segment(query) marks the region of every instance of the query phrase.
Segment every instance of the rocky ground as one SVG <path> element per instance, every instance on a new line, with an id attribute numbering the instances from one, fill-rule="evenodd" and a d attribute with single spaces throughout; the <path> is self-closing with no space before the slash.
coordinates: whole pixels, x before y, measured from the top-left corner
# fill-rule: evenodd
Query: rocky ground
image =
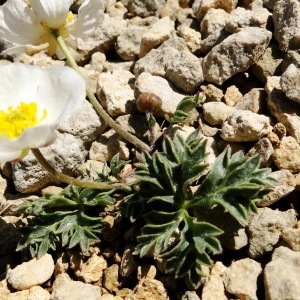
<path id="1" fill-rule="evenodd" d="M 141 93 L 152 92 L 162 99 L 163 115 L 157 116 L 157 135 L 166 130 L 168 123 L 163 121 L 164 114 L 172 114 L 182 97 L 202 91 L 207 99 L 202 107 L 193 112 L 194 123 L 180 128 L 183 134 L 199 126 L 215 157 L 229 144 L 234 151 L 242 149 L 249 157 L 260 153 L 262 167 L 272 167 L 274 177 L 278 179 L 278 185 L 258 203 L 258 213 L 252 216 L 246 228 L 229 220 L 221 211 L 217 225 L 226 232 L 221 237 L 223 254 L 214 258 L 216 263 L 203 279 L 201 287 L 194 292 L 183 282 L 161 272 L 158 264 L 150 259 L 140 259 L 132 254 L 135 230 L 128 224 L 121 227 L 115 216 L 108 215 L 105 220 L 107 224 L 101 243 L 94 245 L 88 253 L 82 254 L 73 250 L 48 254 L 38 260 L 30 259 L 27 252 L 14 252 L 20 236 L 16 229 L 29 221 L 12 210 L 27 197 L 36 197 L 47 192 L 58 193 L 62 186 L 44 171 L 31 154 L 27 155 L 21 163 L 2 165 L 0 181 L 1 210 L 0 229 L 0 299 L 67 299 L 107 300 L 112 299 L 172 299 L 192 300 L 261 299 L 271 300 L 300 299 L 300 224 L 298 220 L 300 180 L 300 37 L 300 2 L 295 0 L 146 0 L 107 0 L 104 20 L 86 43 L 78 45 L 78 60 L 90 88 L 97 96 L 110 115 L 127 130 L 142 138 L 147 130 L 144 115 L 137 111 L 136 100 Z M 122 139 L 100 120 L 87 101 L 74 117 L 59 128 L 57 142 L 42 150 L 50 163 L 68 175 L 93 177 L 117 152 L 125 160 L 133 158 L 132 146 Z M 14 60 L 47 68 L 55 64 L 66 64 L 41 53 L 30 56 L 23 54 Z M 12 60 L 2 59 L 1 64 L 10 63 Z M 73 6 L 75 12 L 80 1 Z"/>

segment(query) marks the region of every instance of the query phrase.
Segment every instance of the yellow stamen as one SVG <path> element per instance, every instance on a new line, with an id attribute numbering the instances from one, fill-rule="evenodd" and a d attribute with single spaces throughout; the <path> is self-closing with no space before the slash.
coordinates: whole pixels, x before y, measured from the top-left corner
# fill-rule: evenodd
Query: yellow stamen
<path id="1" fill-rule="evenodd" d="M 27 103 L 21 102 L 15 109 L 11 106 L 8 107 L 8 112 L 0 111 L 0 136 L 5 136 L 11 139 L 15 139 L 22 135 L 24 130 L 29 127 L 35 126 L 40 123 L 46 117 L 47 113 L 46 109 L 43 110 L 43 115 L 41 119 L 37 119 L 37 115 L 38 109 L 37 104 L 33 102 Z"/>
<path id="2" fill-rule="evenodd" d="M 70 22 L 74 20 L 74 14 L 70 11 L 69 10 L 66 22 Z"/>

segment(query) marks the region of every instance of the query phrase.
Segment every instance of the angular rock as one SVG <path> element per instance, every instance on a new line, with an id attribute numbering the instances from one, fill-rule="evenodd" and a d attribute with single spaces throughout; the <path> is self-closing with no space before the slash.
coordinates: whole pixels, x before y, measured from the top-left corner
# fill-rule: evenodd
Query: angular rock
<path id="1" fill-rule="evenodd" d="M 267 94 L 263 88 L 253 88 L 247 93 L 238 101 L 234 107 L 238 110 L 248 110 L 253 112 L 254 113 L 261 114 L 265 112 L 267 107 L 266 103 L 267 95 Z"/>
<path id="2" fill-rule="evenodd" d="M 260 157 L 260 167 L 269 167 L 272 163 L 272 159 L 271 157 L 274 152 L 274 149 L 270 140 L 266 137 L 261 139 L 254 145 L 254 147 L 249 150 L 247 154 L 248 157 L 252 157 L 256 155 L 259 155 Z"/>
<path id="3" fill-rule="evenodd" d="M 249 239 L 249 246 L 248 253 L 251 258 L 259 258 L 272 251 L 274 247 L 278 242 L 281 235 L 282 231 L 286 229 L 291 228 L 295 225 L 297 221 L 296 216 L 296 212 L 293 208 L 286 211 L 281 211 L 273 210 L 269 208 L 265 207 L 266 208 L 258 208 L 258 213 L 253 215 L 249 221 L 248 225 Z"/>
<path id="4" fill-rule="evenodd" d="M 103 120 L 99 118 L 98 114 L 96 112 L 93 108 L 90 102 L 84 101 L 82 107 L 77 110 L 69 119 L 58 127 L 58 131 L 62 133 L 67 133 L 79 138 L 87 145 L 93 141 L 104 131 L 107 126 Z"/>
<path id="5" fill-rule="evenodd" d="M 135 79 L 134 75 L 128 71 L 116 71 L 112 73 L 101 73 L 98 83 L 97 93 L 101 103 L 106 109 L 109 114 L 114 117 L 124 114 L 135 112 L 136 108 L 133 90 Z"/>
<path id="6" fill-rule="evenodd" d="M 25 262 L 13 269 L 8 270 L 7 275 L 7 280 L 11 286 L 15 289 L 19 290 L 23 290 L 28 289 L 34 286 L 43 284 L 45 282 L 52 276 L 54 269 L 54 262 L 52 257 L 50 254 L 46 254 L 39 259 L 34 258 L 27 262 Z"/>
<path id="7" fill-rule="evenodd" d="M 157 47 L 170 38 L 175 35 L 175 26 L 174 21 L 171 20 L 170 17 L 165 17 L 152 24 L 148 29 L 143 35 L 141 40 L 139 57 L 143 57 L 154 48 Z"/>
<path id="8" fill-rule="evenodd" d="M 138 272 L 137 276 L 138 280 L 141 280 L 143 278 L 154 279 L 156 277 L 157 271 L 155 267 L 156 266 L 150 265 L 142 265 L 144 266 L 139 266 L 137 270 Z"/>
<path id="9" fill-rule="evenodd" d="M 225 93 L 224 96 L 224 100 L 227 105 L 231 107 L 235 106 L 237 102 L 238 103 L 241 100 L 243 96 L 241 92 L 239 90 L 235 85 L 232 85 L 227 88 Z"/>
<path id="10" fill-rule="evenodd" d="M 248 141 L 254 141 L 258 140 L 265 135 L 266 135 L 273 130 L 270 124 L 270 118 L 266 116 L 253 113 L 249 111 L 240 110 L 236 110 L 225 120 L 222 126 L 222 133 L 221 135 L 224 140 L 229 141 L 241 142 Z"/>
<path id="11" fill-rule="evenodd" d="M 101 294 L 99 286 L 95 286 L 78 281 L 72 281 L 68 274 L 64 273 L 58 275 L 53 284 L 51 289 L 53 289 L 50 300 L 79 300 L 86 299 L 87 295 L 89 300 L 101 300 Z"/>
<path id="12" fill-rule="evenodd" d="M 289 135 L 295 138 L 298 143 L 300 143 L 300 106 L 298 102 L 293 101 L 286 97 L 285 93 L 280 89 L 280 86 L 273 87 L 269 86 L 270 82 L 275 78 L 279 85 L 279 77 L 269 77 L 266 87 L 266 91 L 268 92 L 268 96 L 267 101 L 269 111 L 276 119 L 276 120 L 284 125 Z"/>
<path id="13" fill-rule="evenodd" d="M 114 3 L 114 1 L 113 0 L 111 4 L 109 1 L 106 5 L 106 14 L 107 12 L 110 16 L 115 18 L 116 19 L 124 19 L 128 11 L 123 2 L 119 1 Z"/>
<path id="14" fill-rule="evenodd" d="M 267 81 L 268 76 L 277 76 L 281 75 L 281 64 L 283 60 L 283 52 L 280 51 L 277 44 L 270 44 L 267 48 L 263 54 L 255 64 L 254 64 L 252 69 L 253 73 L 256 77 L 258 79 L 263 83 L 265 84 Z"/>
<path id="15" fill-rule="evenodd" d="M 178 29 L 178 35 L 185 40 L 187 46 L 190 51 L 194 54 L 198 52 L 201 46 L 201 33 L 192 28 L 185 26 L 181 27 L 181 25 Z"/>
<path id="16" fill-rule="evenodd" d="M 286 170 L 280 170 L 278 171 L 272 172 L 271 176 L 277 180 L 278 182 L 271 190 L 267 195 L 263 196 L 264 197 L 256 202 L 255 202 L 257 206 L 262 207 L 270 206 L 272 204 L 283 198 L 295 190 L 296 182 L 294 176 L 290 171 Z"/>
<path id="17" fill-rule="evenodd" d="M 78 39 L 78 43 L 77 47 L 81 54 L 86 60 L 90 55 L 96 51 L 105 52 L 112 50 L 116 42 L 118 36 L 123 33 L 127 29 L 127 25 L 126 20 L 122 20 L 115 18 L 111 17 L 107 14 L 104 14 L 104 17 L 102 21 L 99 25 L 94 31 L 92 35 L 85 41 Z"/>
<path id="18" fill-rule="evenodd" d="M 126 61 L 135 60 L 139 57 L 140 47 L 143 34 L 147 31 L 147 27 L 143 26 L 131 25 L 132 26 L 128 26 L 127 30 L 118 36 L 116 43 L 116 51 L 119 56 L 124 60 Z"/>
<path id="19" fill-rule="evenodd" d="M 135 256 L 132 255 L 134 249 L 130 246 L 127 246 L 123 254 L 120 267 L 120 275 L 123 277 L 129 277 L 137 268 L 139 264 Z"/>
<path id="20" fill-rule="evenodd" d="M 203 104 L 203 110 L 204 118 L 209 124 L 214 125 L 221 125 L 236 109 L 233 107 L 227 106 L 225 103 L 221 102 L 208 102 Z"/>
<path id="21" fill-rule="evenodd" d="M 226 273 L 227 268 L 220 262 L 216 262 L 211 271 L 210 275 L 207 276 L 204 281 L 201 297 L 201 300 L 226 300 L 229 298 L 227 298 L 223 280 L 224 276 Z"/>
<path id="22" fill-rule="evenodd" d="M 120 159 L 124 160 L 128 160 L 129 158 L 129 150 L 126 146 L 126 142 L 113 130 L 112 129 L 103 134 L 94 142 L 93 142 L 89 151 L 89 159 L 93 160 L 97 160 L 101 162 L 103 162 L 110 161 L 115 154 L 119 153 L 120 155 Z"/>
<path id="23" fill-rule="evenodd" d="M 296 279 L 299 277 L 300 269 L 300 252 L 293 251 L 288 248 L 282 246 L 274 250 L 272 257 L 272 261 L 265 266 L 264 273 L 265 296 L 266 300 L 281 299 L 298 299 L 300 296 L 300 281 Z"/>
<path id="24" fill-rule="evenodd" d="M 272 33 L 266 29 L 253 27 L 247 27 L 242 29 L 237 33 L 231 35 L 213 48 L 204 58 L 202 64 L 204 79 L 209 82 L 215 83 L 220 85 L 232 76 L 237 73 L 245 71 L 261 57 L 269 43 L 272 36 Z"/>
<path id="25" fill-rule="evenodd" d="M 5 295 L 5 298 L 1 298 L 1 299 L 10 300 L 49 300 L 50 298 L 50 293 L 46 290 L 39 286 L 34 286 L 29 289 L 12 293 Z M 0 295 L 1 297 L 1 293 Z"/>
<path id="26" fill-rule="evenodd" d="M 226 291 L 234 295 L 240 299 L 258 300 L 256 293 L 259 276 L 262 274 L 262 268 L 260 264 L 254 260 L 248 258 L 235 261 L 227 268 L 226 275 L 225 280 L 224 278 Z"/>
<path id="27" fill-rule="evenodd" d="M 195 15 L 197 19 L 201 21 L 202 19 L 208 11 L 209 9 L 214 8 L 220 8 L 224 10 L 229 13 L 230 12 L 235 8 L 238 2 L 238 0 L 221 0 L 223 1 L 217 0 L 195 0 L 193 4 L 192 8 Z"/>
<path id="28" fill-rule="evenodd" d="M 218 8 L 212 8 L 207 11 L 207 12 L 200 24 L 200 29 L 201 35 L 203 39 L 207 38 L 208 36 L 212 34 L 216 31 L 221 29 L 224 28 L 227 19 L 229 15 L 224 9 Z"/>
<path id="29" fill-rule="evenodd" d="M 152 93 L 156 95 L 161 98 L 162 102 L 162 110 L 159 116 L 163 116 L 165 114 L 171 115 L 175 112 L 176 108 L 179 103 L 186 95 L 178 93 L 174 90 L 167 80 L 159 76 L 152 76 L 150 73 L 144 72 L 137 79 L 135 83 L 134 94 L 136 99 L 138 99 L 139 95 L 143 93 Z"/>
<path id="30" fill-rule="evenodd" d="M 200 91 L 202 91 L 204 93 L 205 97 L 205 102 L 220 102 L 222 99 L 224 95 L 222 89 L 212 84 L 205 84 L 200 86 Z"/>
<path id="31" fill-rule="evenodd" d="M 110 292 L 117 292 L 120 284 L 118 281 L 119 273 L 119 266 L 118 264 L 114 264 L 104 270 L 103 279 L 103 287 L 109 291 Z"/>
<path id="32" fill-rule="evenodd" d="M 200 85 L 203 81 L 203 76 L 201 64 L 198 58 L 194 55 L 188 51 L 181 51 L 171 57 L 166 65 L 166 72 L 165 77 L 170 81 L 179 89 L 186 93 L 191 94 L 196 93 Z"/>
<path id="33" fill-rule="evenodd" d="M 297 102 L 300 102 L 300 71 L 294 64 L 290 64 L 283 74 L 282 75 L 280 80 L 280 84 L 283 91 L 289 99 L 291 99 Z"/>
<path id="34" fill-rule="evenodd" d="M 103 68 L 106 61 L 106 57 L 104 53 L 98 52 L 96 52 L 92 54 L 91 58 L 90 63 L 85 65 L 84 68 L 90 68 L 100 73 L 103 71 Z"/>
<path id="35" fill-rule="evenodd" d="M 56 60 L 51 57 L 45 53 L 43 52 L 39 52 L 32 55 L 29 55 L 25 53 L 20 54 L 19 59 L 18 59 L 21 63 L 33 65 L 41 67 L 42 69 L 46 69 L 52 66 L 59 65 L 65 65 L 65 63 L 64 61 Z"/>
<path id="36" fill-rule="evenodd" d="M 204 54 L 206 54 L 210 52 L 215 46 L 219 44 L 227 38 L 227 37 L 231 35 L 224 28 L 217 30 L 206 38 L 201 40 L 200 45 L 200 52 Z"/>
<path id="37" fill-rule="evenodd" d="M 142 279 L 136 286 L 134 292 L 134 294 L 126 298 L 126 300 L 133 299 L 150 299 L 169 300 L 168 294 L 166 289 L 161 281 L 154 279 Z"/>
<path id="38" fill-rule="evenodd" d="M 300 251 L 300 223 L 298 222 L 295 228 L 289 228 L 283 231 L 282 234 L 282 238 L 289 246 L 293 251 Z"/>
<path id="39" fill-rule="evenodd" d="M 282 65 L 281 63 L 281 68 L 282 72 L 284 72 L 290 64 L 294 64 L 299 70 L 300 66 L 300 54 L 296 51 L 290 50 L 286 52 L 283 58 Z"/>
<path id="40" fill-rule="evenodd" d="M 127 6 L 128 10 L 133 16 L 146 17 L 150 16 L 155 15 L 158 9 L 162 8 L 166 1 L 164 0 L 128 0 L 128 2 Z"/>
<path id="41" fill-rule="evenodd" d="M 87 155 L 87 151 L 85 148 L 82 140 L 70 134 L 66 133 L 62 134 L 58 133 L 54 144 L 44 148 L 39 149 L 44 156 L 53 167 L 65 174 L 74 177 L 76 168 L 84 162 Z M 12 164 L 13 176 L 14 184 L 17 191 L 24 193 L 29 193 L 38 191 L 44 187 L 51 184 L 57 184 L 60 182 L 41 167 L 37 162 L 34 155 L 30 152 L 20 162 Z"/>
<path id="42" fill-rule="evenodd" d="M 293 173 L 299 172 L 300 170 L 300 145 L 293 137 L 289 136 L 287 137 L 283 137 L 279 143 L 272 156 L 272 158 L 275 164 L 279 169 L 283 169 L 288 170 Z"/>
<path id="43" fill-rule="evenodd" d="M 107 263 L 105 259 L 101 256 L 98 256 L 98 255 L 94 253 L 87 261 L 80 266 L 80 270 L 76 273 L 77 278 L 84 282 L 85 283 L 92 283 L 97 281 L 101 279 L 103 275 L 103 270 L 107 267 Z"/>
<path id="44" fill-rule="evenodd" d="M 102 162 L 95 160 L 88 160 L 85 162 L 77 168 L 76 173 L 82 178 L 88 178 L 93 181 L 99 178 L 98 174 L 103 172 L 104 164 L 104 162 Z"/>
<path id="45" fill-rule="evenodd" d="M 180 22 L 178 23 L 183 23 L 187 18 L 189 16 L 192 14 L 192 9 L 188 7 L 183 7 L 180 2 L 182 1 L 174 0 L 167 0 L 165 4 L 160 10 L 159 8 L 159 14 L 161 18 L 168 16 L 173 20 Z"/>
<path id="46" fill-rule="evenodd" d="M 251 27 L 255 27 L 266 28 L 267 26 L 268 21 L 271 16 L 271 14 L 267 9 L 263 8 L 255 10 L 247 10 L 241 7 L 238 7 L 232 11 L 229 15 L 226 21 L 225 27 L 227 31 L 231 33 L 235 33 L 242 29 L 240 28 Z"/>
<path id="47" fill-rule="evenodd" d="M 300 45 L 299 33 L 300 21 L 300 4 L 298 0 L 278 0 L 275 5 L 273 12 L 274 34 L 275 38 L 279 44 L 279 49 L 284 52 L 290 50 L 299 49 Z"/>
<path id="48" fill-rule="evenodd" d="M 170 47 L 175 49 L 179 51 L 188 50 L 190 50 L 189 49 L 186 42 L 183 38 L 176 36 L 172 36 L 161 44 L 158 48 L 160 49 L 166 47 Z"/>
<path id="49" fill-rule="evenodd" d="M 174 47 L 161 47 L 163 48 L 156 49 L 152 49 L 147 55 L 140 59 L 135 63 L 134 69 L 134 73 L 137 78 L 141 73 L 146 72 L 151 74 L 151 75 L 164 77 L 165 75 L 165 69 L 170 57 L 179 53 L 179 51 L 178 50 L 173 48 Z"/>

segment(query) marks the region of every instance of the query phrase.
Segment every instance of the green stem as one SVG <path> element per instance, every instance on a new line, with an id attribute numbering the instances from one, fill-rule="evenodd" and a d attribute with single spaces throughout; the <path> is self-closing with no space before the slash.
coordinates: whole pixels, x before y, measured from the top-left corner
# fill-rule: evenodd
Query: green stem
<path id="1" fill-rule="evenodd" d="M 46 171 L 50 173 L 53 177 L 67 184 L 79 186 L 84 188 L 88 188 L 104 190 L 109 190 L 122 187 L 125 185 L 118 183 L 113 183 L 93 182 L 75 179 L 58 171 L 52 167 L 42 154 L 39 149 L 31 149 L 32 152 L 38 161 Z"/>
<path id="2" fill-rule="evenodd" d="M 149 152 L 151 149 L 147 144 L 143 142 L 135 136 L 126 131 L 111 118 L 98 101 L 93 93 L 87 88 L 86 91 L 87 96 L 94 108 L 103 120 L 122 137 L 129 142 L 141 150 Z M 59 46 L 63 52 L 70 66 L 74 69 L 82 76 L 80 69 L 69 50 L 63 39 L 58 31 L 59 30 L 53 30 L 53 34 Z"/>

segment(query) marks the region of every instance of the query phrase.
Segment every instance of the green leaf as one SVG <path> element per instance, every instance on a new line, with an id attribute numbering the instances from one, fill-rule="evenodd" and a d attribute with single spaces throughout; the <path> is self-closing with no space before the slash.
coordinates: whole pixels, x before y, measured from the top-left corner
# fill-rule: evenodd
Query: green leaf
<path id="1" fill-rule="evenodd" d="M 255 201 L 259 199 L 271 189 L 276 182 L 270 175 L 270 169 L 259 169 L 259 157 L 245 158 L 241 151 L 231 156 L 230 148 L 227 148 L 217 159 L 210 173 L 206 177 L 197 191 L 196 191 L 194 200 L 189 203 L 190 207 L 195 206 L 202 206 L 208 208 L 210 208 L 217 204 L 222 206 L 237 220 L 243 224 L 247 224 L 247 217 L 249 212 L 256 211 Z"/>
<path id="2" fill-rule="evenodd" d="M 111 172 L 114 177 L 119 178 L 119 176 L 118 175 L 123 167 L 131 161 L 127 160 L 129 161 L 120 160 L 119 153 L 115 154 L 117 155 L 114 155 L 110 162 L 110 166 Z"/>
<path id="3" fill-rule="evenodd" d="M 160 257 L 164 260 L 166 267 L 166 273 L 170 273 L 175 275 L 175 277 L 186 277 L 196 289 L 199 285 L 202 274 L 201 267 L 203 265 L 212 266 L 212 261 L 209 254 L 216 254 L 221 252 L 221 247 L 219 242 L 215 237 L 223 233 L 220 229 L 211 224 L 203 222 L 199 222 L 194 218 L 189 216 L 185 210 L 177 210 L 179 211 L 169 213 L 160 211 L 152 211 L 144 215 L 144 217 L 147 223 L 142 229 L 141 235 L 137 238 L 138 244 L 134 253 L 143 256 L 149 256 Z"/>
<path id="4" fill-rule="evenodd" d="M 135 194 L 128 195 L 128 196 L 124 198 L 120 204 L 120 208 L 123 213 L 126 217 L 130 219 L 131 222 L 135 222 L 145 211 L 145 203 L 147 199 L 142 197 L 139 193 L 135 193 Z"/>
<path id="5" fill-rule="evenodd" d="M 183 98 L 177 106 L 173 116 L 171 117 L 170 117 L 166 115 L 165 118 L 171 123 L 177 123 L 186 122 L 190 120 L 191 119 L 188 113 L 190 111 L 194 108 L 198 106 L 201 106 L 205 99 L 205 98 L 204 94 L 200 93 L 199 93 L 194 96 L 188 96 Z"/>
<path id="6" fill-rule="evenodd" d="M 182 220 L 181 211 L 171 213 L 163 212 L 153 211 L 143 216 L 149 222 L 142 229 L 142 234 L 137 239 L 138 243 L 139 243 L 135 250 L 134 254 L 140 254 L 140 256 L 152 256 L 156 257 L 162 253 L 165 250 L 170 239 L 174 234 L 179 225 Z"/>

